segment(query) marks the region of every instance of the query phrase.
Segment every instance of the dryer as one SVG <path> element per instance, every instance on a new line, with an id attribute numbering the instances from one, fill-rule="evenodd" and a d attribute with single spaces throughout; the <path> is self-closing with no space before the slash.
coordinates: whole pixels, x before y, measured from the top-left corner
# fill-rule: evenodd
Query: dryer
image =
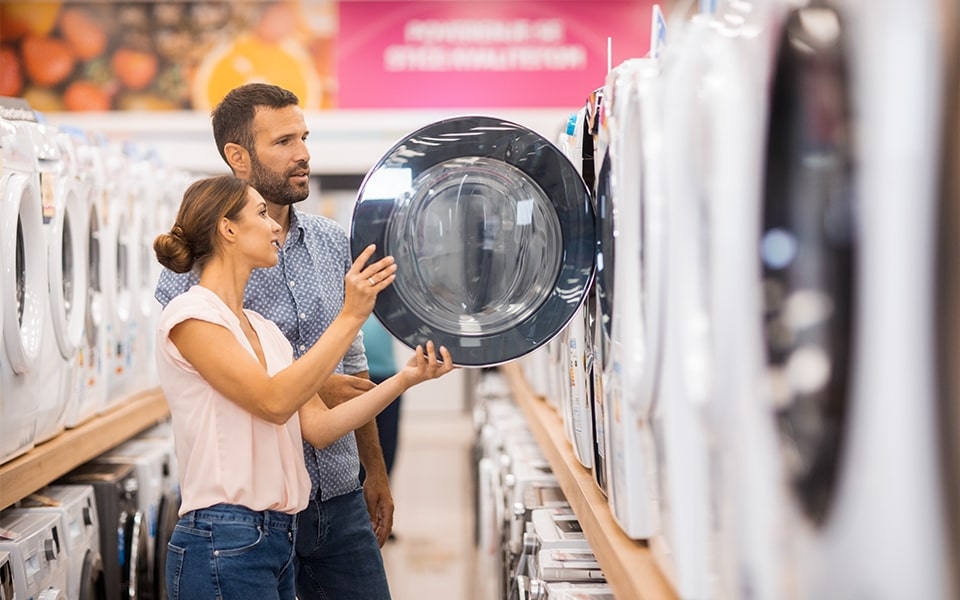
<path id="1" fill-rule="evenodd" d="M 9 514 L 3 511 L 0 515 L 0 528 L 6 532 L 6 537 L 0 538 L 0 552 L 8 552 L 11 558 L 15 598 L 39 600 L 68 600 L 66 593 L 67 569 L 63 545 L 64 533 L 61 528 L 59 515 L 35 513 L 27 514 Z"/>
<path id="2" fill-rule="evenodd" d="M 762 223 L 761 253 L 766 303 L 766 354 L 771 400 L 778 409 L 779 434 L 789 487 L 792 560 L 798 598 L 955 598 L 949 579 L 944 498 L 938 463 L 938 428 L 934 390 L 933 251 L 941 64 L 935 3 L 884 1 L 867 5 L 817 3 L 790 12 L 781 38 L 773 85 Z"/>
<path id="3" fill-rule="evenodd" d="M 361 185 L 351 224 L 351 248 L 354 255 L 373 242 L 377 247 L 377 256 L 394 255 L 400 273 L 397 282 L 379 295 L 374 313 L 394 336 L 411 348 L 430 339 L 449 348 L 457 365 L 473 367 L 494 366 L 520 357 L 556 337 L 575 316 L 592 281 L 595 249 L 594 216 L 589 190 L 567 157 L 546 138 L 518 124 L 485 115 L 446 119 L 418 129 L 393 146 L 368 173 Z"/>
<path id="4" fill-rule="evenodd" d="M 0 600 L 16 600 L 15 591 L 15 584 L 11 557 L 9 552 L 3 551 L 0 554 Z"/>
<path id="5" fill-rule="evenodd" d="M 80 466 L 63 477 L 56 483 L 68 485 L 85 484 L 93 486 L 99 522 L 100 550 L 103 562 L 103 580 L 107 600 L 139 599 L 143 584 L 140 578 L 145 577 L 148 569 L 147 556 L 148 539 L 145 518 L 139 507 L 139 485 L 133 465 L 122 463 L 100 463 L 90 462 Z"/>
<path id="6" fill-rule="evenodd" d="M 0 258 L 3 262 L 0 271 L 0 292 L 3 296 L 3 351 L 5 355 L 0 370 L 0 463 L 28 451 L 34 444 L 37 423 L 38 365 L 47 317 L 47 267 L 36 158 L 31 138 L 18 123 L 3 116 L 28 120 L 33 114 L 27 103 L 13 99 L 3 99 L 0 103 L 0 133 L 3 137 L 3 172 L 0 181 Z"/>
<path id="7" fill-rule="evenodd" d="M 6 509 L 5 514 L 18 515 L 41 514 L 52 514 L 58 516 L 63 547 L 63 560 L 67 563 L 66 596 L 72 600 L 103 600 L 105 596 L 102 563 L 100 552 L 99 523 L 93 487 L 86 485 L 50 485 L 20 501 L 15 508 Z"/>

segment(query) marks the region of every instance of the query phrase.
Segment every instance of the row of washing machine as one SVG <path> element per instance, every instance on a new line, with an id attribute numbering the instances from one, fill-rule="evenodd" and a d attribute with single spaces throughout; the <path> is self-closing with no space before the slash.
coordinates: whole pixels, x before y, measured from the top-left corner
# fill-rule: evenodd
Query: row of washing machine
<path id="1" fill-rule="evenodd" d="M 0 353 L 0 463 L 12 459 L 63 431 L 119 405 L 137 392 L 157 385 L 151 339 L 159 307 L 152 294 L 160 269 L 152 253 L 152 241 L 162 223 L 171 223 L 182 191 L 189 182 L 186 175 L 169 171 L 147 150 L 82 130 L 50 125 L 22 99 L 0 98 Z"/>
<path id="2" fill-rule="evenodd" d="M 613 599 L 613 595 L 600 566 L 558 482 L 519 409 L 513 401 L 508 385 L 498 372 L 491 370 L 481 373 L 472 395 L 476 436 L 474 446 L 477 562 L 478 600 L 522 599 L 543 600 L 571 600 L 575 598 Z"/>
<path id="3" fill-rule="evenodd" d="M 655 11 L 650 55 L 619 64 L 563 130 L 558 142 L 592 188 L 598 227 L 596 277 L 581 309 L 558 337 L 523 359 L 527 379 L 564 416 L 565 432 L 580 462 L 591 470 L 626 535 L 649 542 L 655 557 L 681 598 L 955 598 L 960 592 L 960 538 L 957 364 L 955 328 L 957 320 L 957 213 L 960 205 L 958 10 L 953 2 L 720 0 L 690 16 L 683 1 L 666 20 Z"/>
<path id="4" fill-rule="evenodd" d="M 160 424 L 78 468 L 0 513 L 0 598 L 7 600 L 114 600 L 126 599 L 157 600 L 166 598 L 164 574 L 167 543 L 176 523 L 180 500 L 172 432 L 168 424 Z"/>

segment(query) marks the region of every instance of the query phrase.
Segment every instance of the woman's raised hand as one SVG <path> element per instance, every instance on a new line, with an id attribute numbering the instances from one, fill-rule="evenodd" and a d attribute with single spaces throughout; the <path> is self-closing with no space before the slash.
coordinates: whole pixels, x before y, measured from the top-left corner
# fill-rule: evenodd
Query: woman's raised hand
<path id="1" fill-rule="evenodd" d="M 438 358 L 434 342 L 428 340 L 425 351 L 423 346 L 418 345 L 413 356 L 409 359 L 402 371 L 405 383 L 407 388 L 422 382 L 439 377 L 453 370 L 453 361 L 449 351 L 445 346 L 440 346 L 439 351 L 440 357 Z"/>
<path id="2" fill-rule="evenodd" d="M 378 293 L 393 283 L 397 267 L 393 256 L 388 256 L 370 265 L 366 264 L 374 254 L 375 246 L 371 244 L 360 253 L 345 276 L 345 294 L 342 312 L 365 319 L 373 310 Z"/>

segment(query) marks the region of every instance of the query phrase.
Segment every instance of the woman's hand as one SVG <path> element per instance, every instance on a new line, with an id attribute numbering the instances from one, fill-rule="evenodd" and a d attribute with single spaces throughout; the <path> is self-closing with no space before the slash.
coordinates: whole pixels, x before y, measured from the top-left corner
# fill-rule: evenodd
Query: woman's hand
<path id="1" fill-rule="evenodd" d="M 370 265 L 366 265 L 367 261 L 374 255 L 375 245 L 370 245 L 360 253 L 345 276 L 345 293 L 342 314 L 355 316 L 365 320 L 373 310 L 378 293 L 393 283 L 397 267 L 393 256 L 388 256 Z"/>
<path id="2" fill-rule="evenodd" d="M 424 381 L 437 378 L 453 370 L 453 363 L 452 358 L 447 348 L 442 345 L 439 349 L 440 357 L 438 358 L 435 347 L 434 342 L 428 341 L 425 352 L 423 346 L 418 345 L 413 356 L 408 361 L 401 371 L 405 383 L 405 387 L 408 388 Z"/>

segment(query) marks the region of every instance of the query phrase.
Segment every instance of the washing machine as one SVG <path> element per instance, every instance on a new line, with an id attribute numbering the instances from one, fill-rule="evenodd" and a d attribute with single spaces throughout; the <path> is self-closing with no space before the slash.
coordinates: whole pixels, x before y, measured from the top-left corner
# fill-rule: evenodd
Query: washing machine
<path id="1" fill-rule="evenodd" d="M 47 271 L 42 214 L 35 154 L 31 137 L 19 123 L 5 117 L 29 118 L 34 114 L 26 102 L 4 98 L 0 103 L 0 133 L 3 137 L 3 172 L 0 181 L 0 258 L 3 262 L 0 271 L 0 292 L 3 296 L 3 343 L 5 355 L 0 372 L 0 461 L 6 461 L 28 451 L 34 444 L 37 422 L 38 372 L 42 341 L 47 321 Z"/>
<path id="2" fill-rule="evenodd" d="M 66 485 L 87 484 L 94 488 L 99 524 L 100 550 L 103 563 L 103 580 L 107 600 L 130 599 L 140 599 L 143 587 L 142 578 L 147 576 L 148 568 L 147 558 L 148 538 L 146 520 L 139 508 L 139 485 L 134 466 L 126 463 L 103 463 L 89 462 L 73 470 L 56 483 Z"/>
<path id="3" fill-rule="evenodd" d="M 68 410 L 76 401 L 77 351 L 81 338 L 86 296 L 86 270 L 85 207 L 77 189 L 74 165 L 67 163 L 73 155 L 65 153 L 56 128 L 38 123 L 33 132 L 39 173 L 47 263 L 49 321 L 52 326 L 46 327 L 42 342 L 39 372 L 41 382 L 37 399 L 38 415 L 36 444 L 57 436 L 64 428 Z"/>
<path id="4" fill-rule="evenodd" d="M 643 130 L 641 126 L 641 103 L 654 102 L 653 93 L 659 74 L 659 65 L 654 59 L 630 59 L 610 71 L 604 96 L 609 134 L 608 161 L 603 165 L 597 199 L 600 215 L 604 275 L 598 278 L 603 321 L 609 340 L 604 374 L 606 451 L 608 467 L 607 495 L 614 518 L 628 536 L 637 539 L 650 539 L 659 528 L 655 450 L 650 424 L 654 395 L 649 392 L 656 377 L 656 348 L 647 349 L 649 340 L 659 338 L 659 330 L 652 326 L 649 335 L 645 329 L 646 293 L 658 293 L 646 288 L 644 266 L 643 201 Z"/>
<path id="5" fill-rule="evenodd" d="M 0 552 L 9 552 L 13 576 L 14 598 L 41 600 L 69 600 L 66 594 L 67 572 L 67 564 L 63 546 L 64 533 L 61 528 L 59 515 L 39 513 L 23 514 L 9 514 L 4 512 L 0 514 L 0 528 L 6 533 L 0 540 Z"/>
<path id="6" fill-rule="evenodd" d="M 520 357 L 556 337 L 577 313 L 593 278 L 595 244 L 594 217 L 589 190 L 567 157 L 545 137 L 520 125 L 490 116 L 470 116 L 445 119 L 419 129 L 398 142 L 379 160 L 362 182 L 351 223 L 351 248 L 354 255 L 373 242 L 377 247 L 375 259 L 389 254 L 396 258 L 399 275 L 395 283 L 379 295 L 374 312 L 391 334 L 411 348 L 429 339 L 450 349 L 456 365 L 468 367 L 494 366 Z"/>
<path id="7" fill-rule="evenodd" d="M 138 581 L 141 599 L 166 598 L 164 569 L 159 568 L 161 561 L 164 566 L 167 546 L 177 519 L 179 508 L 179 499 L 176 486 L 172 484 L 170 478 L 173 473 L 171 448 L 165 442 L 146 439 L 132 439 L 96 458 L 96 462 L 129 464 L 134 467 L 139 487 L 138 494 L 139 511 L 144 515 L 148 541 L 146 556 L 146 570 Z"/>
<path id="8" fill-rule="evenodd" d="M 71 282 L 76 296 L 71 302 L 69 316 L 57 332 L 63 332 L 64 348 L 72 340 L 75 353 L 75 367 L 65 418 L 65 426 L 72 429 L 100 413 L 106 387 L 103 360 L 103 336 L 99 331 L 102 321 L 102 308 L 99 288 L 100 274 L 99 254 L 97 245 L 100 225 L 98 209 L 94 199 L 95 189 L 95 167 L 88 144 L 87 132 L 75 127 L 60 125 L 58 129 L 57 139 L 69 170 L 73 173 L 78 208 L 72 211 L 71 227 L 73 244 L 81 247 L 80 254 L 73 254 L 74 270 L 82 273 L 82 283 L 78 282 L 76 272 Z"/>
<path id="9" fill-rule="evenodd" d="M 765 334 L 769 400 L 776 407 L 782 455 L 789 488 L 792 562 L 798 598 L 953 598 L 957 592 L 950 587 L 946 509 L 939 465 L 938 419 L 933 374 L 935 340 L 933 258 L 936 176 L 940 139 L 941 63 L 937 3 L 883 1 L 867 5 L 819 3 L 791 11 L 779 43 L 770 112 L 760 246 L 765 300 Z"/>
<path id="10" fill-rule="evenodd" d="M 0 600 L 16 600 L 15 591 L 15 584 L 13 572 L 13 566 L 9 552 L 4 551 L 0 553 Z"/>
<path id="11" fill-rule="evenodd" d="M 702 412 L 714 463 L 711 543 L 715 560 L 717 597 L 771 599 L 791 598 L 783 576 L 789 567 L 783 542 L 788 536 L 781 519 L 785 500 L 774 419 L 760 392 L 764 378 L 761 276 L 756 258 L 760 216 L 760 188 L 769 83 L 777 37 L 789 4 L 785 2 L 721 2 L 704 43 L 709 73 L 702 86 L 702 102 L 707 108 L 710 145 L 705 149 L 711 175 L 707 195 L 715 209 L 710 212 L 708 264 L 713 280 L 708 301 L 713 343 L 710 359 L 713 366 L 711 410 Z"/>
<path id="12" fill-rule="evenodd" d="M 135 257 L 138 249 L 139 233 L 132 209 L 128 163 L 119 144 L 100 136 L 95 139 L 101 161 L 104 185 L 100 207 L 103 224 L 100 241 L 100 260 L 106 263 L 105 279 L 101 281 L 101 286 L 106 292 L 105 330 L 107 339 L 106 366 L 108 371 L 105 410 L 109 410 L 126 402 L 134 391 L 134 344 L 136 337 L 136 325 L 134 304 L 137 261 Z"/>
<path id="13" fill-rule="evenodd" d="M 73 600 L 103 600 L 105 596 L 102 562 L 100 553 L 99 524 L 94 491 L 89 485 L 50 485 L 18 502 L 17 506 L 4 511 L 12 515 L 51 514 L 58 516 L 63 547 L 63 560 L 67 563 L 66 597 Z"/>

